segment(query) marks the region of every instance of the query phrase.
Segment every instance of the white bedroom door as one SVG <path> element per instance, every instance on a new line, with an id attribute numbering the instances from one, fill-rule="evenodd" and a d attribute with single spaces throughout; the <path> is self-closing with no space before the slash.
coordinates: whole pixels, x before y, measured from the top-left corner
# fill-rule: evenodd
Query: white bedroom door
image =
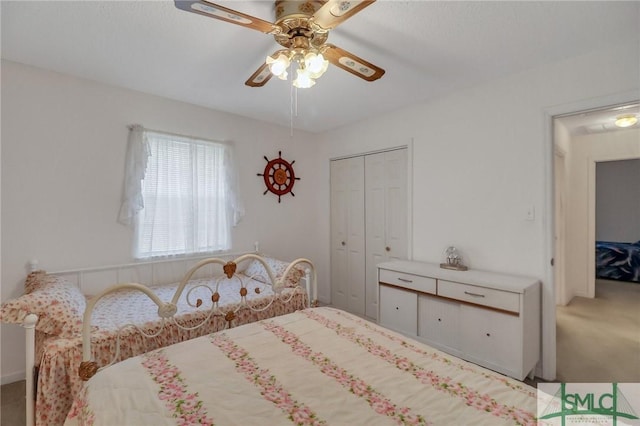
<path id="1" fill-rule="evenodd" d="M 365 222 L 364 165 L 364 157 L 354 157 L 347 159 L 332 161 L 330 173 L 331 184 L 331 289 L 332 305 L 360 315 L 365 315 Z"/>
<path id="2" fill-rule="evenodd" d="M 378 309 L 378 288 L 377 265 L 381 262 L 397 259 L 407 259 L 408 246 L 407 231 L 407 148 L 373 154 L 365 155 L 366 245 L 366 307 L 365 316 L 377 321 Z"/>

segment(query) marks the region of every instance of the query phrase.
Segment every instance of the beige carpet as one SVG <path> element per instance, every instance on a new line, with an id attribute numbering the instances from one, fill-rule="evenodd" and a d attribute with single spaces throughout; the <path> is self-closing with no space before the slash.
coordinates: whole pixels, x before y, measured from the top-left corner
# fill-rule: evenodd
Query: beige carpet
<path id="1" fill-rule="evenodd" d="M 0 426 L 11 426 L 26 425 L 26 416 L 25 389 L 26 385 L 25 380 L 1 386 L 0 400 Z"/>
<path id="2" fill-rule="evenodd" d="M 596 297 L 592 299 L 580 297 L 574 297 L 568 306 L 557 306 L 557 382 L 640 382 L 640 284 L 603 280 L 596 280 Z"/>

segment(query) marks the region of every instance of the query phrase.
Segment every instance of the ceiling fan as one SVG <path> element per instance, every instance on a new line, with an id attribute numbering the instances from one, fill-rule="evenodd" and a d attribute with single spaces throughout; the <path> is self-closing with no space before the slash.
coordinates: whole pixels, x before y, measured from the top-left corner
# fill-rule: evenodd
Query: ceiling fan
<path id="1" fill-rule="evenodd" d="M 275 0 L 275 24 L 205 0 L 174 0 L 177 8 L 273 35 L 277 43 L 284 47 L 271 54 L 266 60 L 249 78 L 244 84 L 253 87 L 260 87 L 265 85 L 273 75 L 286 81 L 287 71 L 292 63 L 297 66 L 295 79 L 292 84 L 299 88 L 311 87 L 326 70 L 330 63 L 367 81 L 375 81 L 384 75 L 384 70 L 332 44 L 326 42 L 330 31 L 355 14 L 372 4 L 375 0 L 350 1 L 338 0 Z"/>

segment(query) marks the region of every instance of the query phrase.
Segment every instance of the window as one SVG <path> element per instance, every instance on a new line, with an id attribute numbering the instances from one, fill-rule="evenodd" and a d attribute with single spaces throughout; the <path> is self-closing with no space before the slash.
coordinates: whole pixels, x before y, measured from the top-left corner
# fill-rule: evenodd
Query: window
<path id="1" fill-rule="evenodd" d="M 134 227 L 135 231 L 134 256 L 140 258 L 201 253 L 231 249 L 231 227 L 236 224 L 241 213 L 237 207 L 234 172 L 230 145 L 144 130 L 140 142 L 145 145 L 142 156 L 146 158 L 146 164 L 139 187 L 142 203 L 135 213 Z M 130 138 L 129 154 L 132 153 Z"/>

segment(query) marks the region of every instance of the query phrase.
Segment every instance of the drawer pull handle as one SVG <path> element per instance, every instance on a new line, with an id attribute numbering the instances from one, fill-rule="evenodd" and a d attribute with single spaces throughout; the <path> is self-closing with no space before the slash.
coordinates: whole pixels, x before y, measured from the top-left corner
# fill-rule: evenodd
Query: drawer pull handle
<path id="1" fill-rule="evenodd" d="M 413 281 L 408 279 L 400 278 L 399 276 L 398 280 L 404 282 L 408 283 L 412 283 Z"/>
<path id="2" fill-rule="evenodd" d="M 486 333 L 486 336 L 489 337 L 490 337 L 490 333 Z"/>
<path id="3" fill-rule="evenodd" d="M 475 297 L 479 297 L 484 298 L 485 296 L 486 295 L 476 293 L 468 292 L 469 291 L 464 291 L 465 294 Z"/>
<path id="4" fill-rule="evenodd" d="M 396 310 L 399 310 L 399 307 L 396 307 Z"/>
<path id="5" fill-rule="evenodd" d="M 442 321 L 441 318 L 438 318 L 438 321 L 441 322 Z"/>

